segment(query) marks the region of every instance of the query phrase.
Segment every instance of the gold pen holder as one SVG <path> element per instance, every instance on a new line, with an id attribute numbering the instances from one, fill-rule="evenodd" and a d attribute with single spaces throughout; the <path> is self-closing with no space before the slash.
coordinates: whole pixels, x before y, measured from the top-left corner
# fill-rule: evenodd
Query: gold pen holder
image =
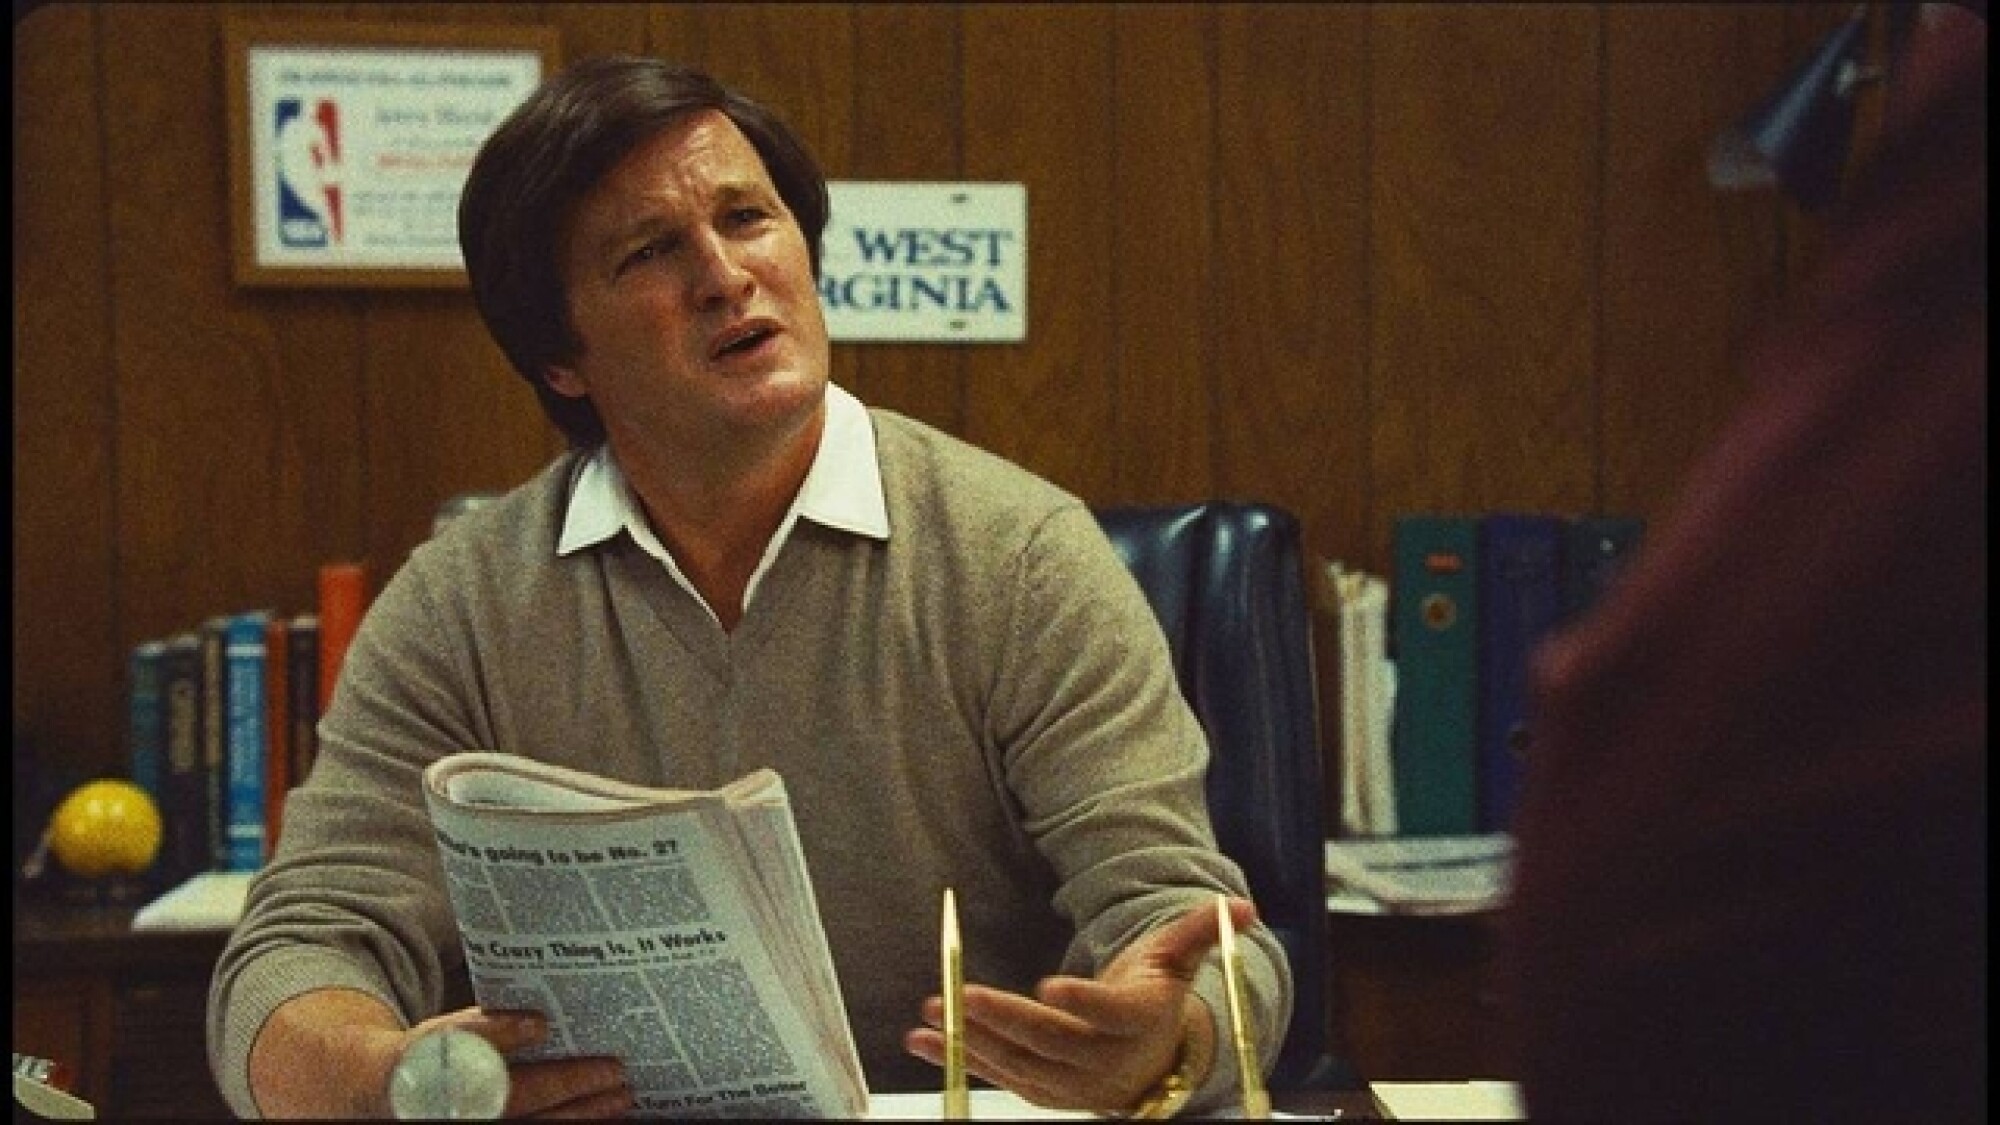
<path id="1" fill-rule="evenodd" d="M 964 1120 L 970 1117 L 969 1092 L 964 1059 L 964 1035 L 962 946 L 953 889 L 945 888 L 943 899 L 940 950 L 941 993 L 944 1010 L 945 1070 L 941 1115 L 944 1120 Z"/>
<path id="2" fill-rule="evenodd" d="M 1270 1098 L 1264 1086 L 1256 1046 L 1245 1012 L 1239 948 L 1227 897 L 1219 894 L 1216 899 L 1221 954 L 1233 1044 L 1238 1062 L 1243 1117 L 1247 1119 L 1268 1119 L 1271 1114 Z"/>

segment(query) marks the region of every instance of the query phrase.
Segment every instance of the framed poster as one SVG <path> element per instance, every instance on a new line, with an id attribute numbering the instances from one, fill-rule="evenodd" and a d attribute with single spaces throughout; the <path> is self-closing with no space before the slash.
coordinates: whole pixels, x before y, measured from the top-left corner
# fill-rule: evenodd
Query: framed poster
<path id="1" fill-rule="evenodd" d="M 500 122 L 558 65 L 559 35 L 553 27 L 483 25 L 319 24 L 229 21 L 224 27 L 234 275 L 240 286 L 461 288 L 467 284 L 457 237 L 457 204 L 474 155 Z"/>

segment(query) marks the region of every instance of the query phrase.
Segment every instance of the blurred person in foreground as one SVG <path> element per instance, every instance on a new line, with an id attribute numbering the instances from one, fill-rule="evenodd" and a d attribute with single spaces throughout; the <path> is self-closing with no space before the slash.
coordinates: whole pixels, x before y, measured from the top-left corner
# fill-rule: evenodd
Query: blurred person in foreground
<path id="1" fill-rule="evenodd" d="M 1924 5 L 1892 70 L 1879 145 L 1832 215 L 1823 261 L 1750 355 L 1751 398 L 1690 477 L 1684 496 L 1595 615 L 1538 654 L 1534 759 L 1518 824 L 1517 876 L 1501 957 L 1529 1112 L 1558 1120 L 1984 1120 L 1986 1099 L 1987 279 L 1986 17 L 1983 6 Z"/>
<path id="2" fill-rule="evenodd" d="M 208 1046 L 220 1089 L 240 1114 L 379 1116 L 394 1064 L 424 1030 L 459 1025 L 514 1051 L 546 1033 L 536 1016 L 471 1008 L 461 950 L 419 784 L 425 766 L 454 750 L 511 752 L 647 785 L 710 789 L 766 765 L 785 778 L 864 1071 L 874 1091 L 938 1089 L 937 920 L 941 888 L 955 888 L 965 929 L 967 1070 L 1044 1105 L 1124 1113 L 1188 1083 L 1195 1108 L 1217 1105 L 1238 1085 L 1233 1052 L 1215 1049 L 1228 1014 L 1214 948 L 1218 893 L 1245 934 L 1248 1003 L 1268 1070 L 1291 1006 L 1283 949 L 1256 920 L 1240 870 L 1217 850 L 1205 803 L 1206 737 L 1179 689 L 1160 623 L 1085 504 L 1042 479 L 905 416 L 868 408 L 829 380 L 830 344 L 815 284 L 828 194 L 814 159 L 776 115 L 697 72 L 652 59 L 587 59 L 541 86 L 483 145 L 461 200 L 460 234 L 475 301 L 493 335 L 571 446 L 528 484 L 455 520 L 413 554 L 372 605 L 343 663 L 311 776 L 288 800 L 278 852 L 256 879 L 212 984 Z M 618 1059 L 571 1058 L 511 1064 L 509 1114 L 608 1116 L 635 1107 Z"/>

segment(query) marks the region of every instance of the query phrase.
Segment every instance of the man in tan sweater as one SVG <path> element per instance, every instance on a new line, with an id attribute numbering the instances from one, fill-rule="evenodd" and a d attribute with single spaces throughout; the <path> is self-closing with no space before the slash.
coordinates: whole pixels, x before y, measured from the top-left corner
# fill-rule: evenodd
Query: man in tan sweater
<path id="1" fill-rule="evenodd" d="M 864 1067 L 874 1090 L 936 1089 L 941 1058 L 934 921 L 940 887 L 957 888 L 966 936 L 967 1069 L 1041 1104 L 1116 1112 L 1159 1104 L 1158 1092 L 1186 1082 L 1196 1109 L 1221 1105 L 1239 1081 L 1233 1053 L 1215 1049 L 1226 1018 L 1211 902 L 1227 893 L 1244 936 L 1247 1002 L 1269 1068 L 1293 1000 L 1283 953 L 1256 921 L 1240 871 L 1216 850 L 1204 803 L 1205 737 L 1178 690 L 1163 634 L 1137 586 L 1077 497 L 916 421 L 868 408 L 828 381 L 830 347 L 815 288 L 827 193 L 810 155 L 769 112 L 692 71 L 645 59 L 592 59 L 545 84 L 482 149 L 461 202 L 460 231 L 474 295 L 490 329 L 573 447 L 534 479 L 423 545 L 378 597 L 346 658 L 311 779 L 290 797 L 281 849 L 258 879 L 213 981 L 210 1058 L 224 1096 L 244 1115 L 364 1115 L 385 1113 L 387 1077 L 406 1046 L 427 1029 L 461 1025 L 511 1051 L 540 1036 L 535 1016 L 471 1008 L 459 944 L 418 783 L 424 766 L 470 748 L 520 754 L 645 784 L 711 788 L 764 765 L 785 776 Z M 513 1063 L 510 1114 L 614 1115 L 632 1104 L 616 1059 Z"/>

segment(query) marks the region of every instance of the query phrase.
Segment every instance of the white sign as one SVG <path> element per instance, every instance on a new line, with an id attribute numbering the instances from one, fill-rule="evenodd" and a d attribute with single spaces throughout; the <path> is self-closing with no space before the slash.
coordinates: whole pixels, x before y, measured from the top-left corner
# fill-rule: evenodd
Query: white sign
<path id="1" fill-rule="evenodd" d="M 1017 183 L 951 183 L 830 181 L 831 213 L 822 244 L 820 293 L 833 341 L 916 341 L 1015 342 L 1027 338 L 1027 214 L 1025 185 Z"/>
<path id="2" fill-rule="evenodd" d="M 258 266 L 462 269 L 455 210 L 473 159 L 487 135 L 534 89 L 542 74 L 539 52 L 377 48 L 339 49 L 278 44 L 253 47 L 248 57 L 252 208 Z"/>

